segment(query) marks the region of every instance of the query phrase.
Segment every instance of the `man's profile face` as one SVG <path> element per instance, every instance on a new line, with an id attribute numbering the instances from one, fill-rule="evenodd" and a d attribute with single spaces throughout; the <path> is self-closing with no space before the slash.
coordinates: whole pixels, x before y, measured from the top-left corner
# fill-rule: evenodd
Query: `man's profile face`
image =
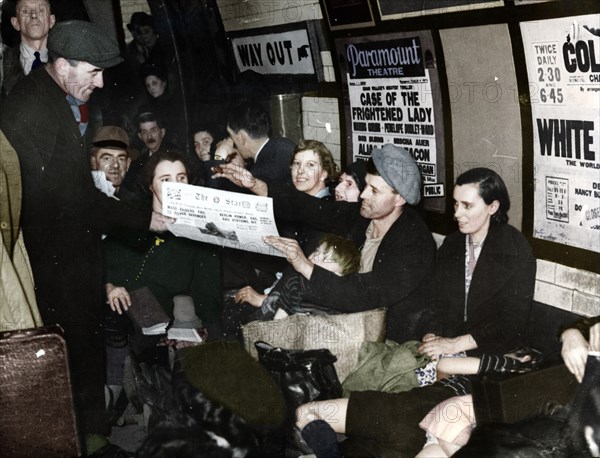
<path id="1" fill-rule="evenodd" d="M 366 183 L 365 189 L 361 194 L 362 203 L 360 213 L 363 217 L 376 220 L 384 218 L 394 211 L 394 209 L 402 203 L 402 197 L 398 194 L 394 192 L 392 187 L 388 185 L 382 177 L 377 175 L 367 174 L 365 179 Z"/>
<path id="2" fill-rule="evenodd" d="M 149 121 L 140 123 L 139 128 L 138 135 L 140 139 L 150 151 L 152 153 L 156 152 L 160 147 L 164 137 L 166 130 L 159 127 L 156 121 Z"/>
<path id="3" fill-rule="evenodd" d="M 80 61 L 74 66 L 70 65 L 65 59 L 64 63 L 65 73 L 65 89 L 70 95 L 83 102 L 87 102 L 95 88 L 103 88 L 103 69 L 92 65 L 90 63 Z"/>
<path id="4" fill-rule="evenodd" d="M 33 40 L 40 40 L 46 37 L 50 29 L 55 24 L 55 17 L 50 12 L 50 4 L 45 0 L 21 0 L 17 2 L 16 11 L 16 16 L 11 18 L 11 23 L 14 29 L 20 32 L 22 38 Z"/>
<path id="5" fill-rule="evenodd" d="M 118 149 L 100 148 L 91 156 L 92 169 L 95 170 L 103 171 L 108 181 L 110 181 L 117 190 L 122 183 L 126 173 L 129 168 L 131 161 L 126 151 Z"/>
<path id="6" fill-rule="evenodd" d="M 229 137 L 233 140 L 235 147 L 243 159 L 250 159 L 254 157 L 254 152 L 247 146 L 248 134 L 243 130 L 241 130 L 236 133 L 227 125 L 227 130 Z"/>

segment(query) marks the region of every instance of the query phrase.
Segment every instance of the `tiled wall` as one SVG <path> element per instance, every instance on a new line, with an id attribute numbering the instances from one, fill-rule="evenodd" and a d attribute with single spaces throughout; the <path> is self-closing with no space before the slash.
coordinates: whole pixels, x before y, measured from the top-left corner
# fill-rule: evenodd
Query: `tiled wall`
<path id="1" fill-rule="evenodd" d="M 303 134 L 304 139 L 312 139 L 320 141 L 325 144 L 332 154 L 338 165 L 341 165 L 340 117 L 337 98 L 302 97 Z"/>
<path id="2" fill-rule="evenodd" d="M 536 282 L 535 299 L 540 302 L 551 305 L 586 316 L 593 316 L 600 315 L 600 275 L 594 273 L 565 266 L 545 260 L 538 260 Z"/>

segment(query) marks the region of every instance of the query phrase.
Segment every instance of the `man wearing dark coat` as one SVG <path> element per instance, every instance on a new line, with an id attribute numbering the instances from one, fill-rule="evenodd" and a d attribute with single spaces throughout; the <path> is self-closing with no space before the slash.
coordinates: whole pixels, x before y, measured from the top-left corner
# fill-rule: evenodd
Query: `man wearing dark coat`
<path id="1" fill-rule="evenodd" d="M 44 68 L 32 73 L 18 82 L 3 102 L 0 113 L 0 126 L 20 157 L 23 185 L 22 228 L 32 267 L 39 309 L 45 326 L 57 323 L 63 327 L 68 348 L 76 411 L 80 432 L 86 434 L 106 434 L 104 394 L 104 348 L 101 333 L 101 319 L 103 312 L 102 263 L 100 246 L 101 234 L 118 225 L 140 230 L 147 229 L 165 231 L 166 218 L 156 213 L 141 212 L 105 195 L 94 186 L 84 134 L 87 124 L 87 102 L 94 89 L 103 87 L 103 70 L 121 62 L 118 45 L 100 25 L 83 21 L 58 22 L 48 37 L 49 61 Z"/>
<path id="2" fill-rule="evenodd" d="M 416 205 L 420 200 L 420 177 L 417 164 L 406 150 L 391 144 L 386 144 L 380 149 L 375 149 L 367 166 L 366 187 L 361 195 L 362 203 L 326 201 L 314 198 L 296 190 L 291 186 L 272 184 L 268 185 L 231 165 L 223 166 L 224 176 L 258 194 L 273 197 L 275 217 L 308 223 L 317 228 L 344 236 L 349 236 L 361 246 L 361 268 L 359 273 L 339 276 L 311 262 L 302 252 L 296 240 L 277 237 L 266 237 L 266 242 L 285 253 L 289 262 L 308 282 L 311 292 L 304 300 L 346 313 L 362 311 L 382 307 L 387 308 L 387 338 L 400 342 L 416 338 L 417 331 L 409 325 L 410 318 L 419 314 L 421 307 L 422 284 L 433 269 L 435 246 L 431 233 L 412 205 Z"/>
<path id="3" fill-rule="evenodd" d="M 18 81 L 35 69 L 47 62 L 48 51 L 46 45 L 49 31 L 55 22 L 55 18 L 51 11 L 49 0 L 18 0 L 15 9 L 15 16 L 11 17 L 11 23 L 14 29 L 20 33 L 20 44 L 6 50 L 3 57 L 3 69 L 2 92 L 5 96 Z"/>
<path id="4" fill-rule="evenodd" d="M 264 181 L 268 184 L 275 183 L 287 183 L 291 182 L 290 166 L 295 145 L 291 140 L 283 137 L 269 138 L 269 131 L 271 126 L 269 115 L 258 102 L 250 99 L 242 99 L 229 109 L 227 120 L 227 130 L 241 156 L 248 162 L 248 168 L 256 178 Z"/>

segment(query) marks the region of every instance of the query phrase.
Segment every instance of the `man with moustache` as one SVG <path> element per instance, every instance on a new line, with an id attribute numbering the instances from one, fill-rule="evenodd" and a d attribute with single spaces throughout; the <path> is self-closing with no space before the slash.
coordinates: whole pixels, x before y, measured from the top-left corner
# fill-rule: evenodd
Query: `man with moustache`
<path id="1" fill-rule="evenodd" d="M 51 11 L 49 0 L 17 0 L 15 16 L 10 19 L 13 27 L 20 35 L 20 44 L 5 51 L 3 57 L 3 71 L 2 94 L 6 95 L 18 81 L 35 69 L 46 63 L 48 59 L 47 40 L 49 31 L 55 23 L 55 18 Z"/>
<path id="2" fill-rule="evenodd" d="M 154 212 L 138 210 L 104 194 L 95 187 L 90 171 L 89 154 L 84 135 L 87 128 L 87 102 L 94 90 L 103 86 L 103 70 L 121 62 L 119 47 L 101 25 L 83 21 L 74 20 L 57 23 L 48 36 L 49 61 L 42 69 L 31 73 L 16 84 L 0 107 L 0 126 L 19 156 L 23 185 L 23 200 L 21 218 L 25 243 L 31 262 L 38 305 L 44 324 L 59 324 L 64 330 L 67 346 L 76 413 L 83 444 L 92 444 L 90 438 L 109 433 L 105 417 L 104 384 L 105 377 L 104 348 L 101 333 L 101 324 L 104 311 L 101 235 L 116 226 L 124 226 L 139 230 L 166 231 L 165 223 L 172 220 Z M 94 452 L 89 448 L 84 453 Z"/>
<path id="3" fill-rule="evenodd" d="M 180 150 L 175 146 L 166 143 L 165 138 L 167 131 L 160 117 L 156 114 L 152 112 L 143 112 L 137 115 L 136 121 L 138 137 L 144 146 L 140 150 L 140 155 L 136 160 L 132 162 L 126 175 L 121 190 L 129 196 L 135 196 L 139 197 L 143 196 L 145 192 L 141 180 L 141 172 L 144 165 L 153 154 L 161 149 Z"/>

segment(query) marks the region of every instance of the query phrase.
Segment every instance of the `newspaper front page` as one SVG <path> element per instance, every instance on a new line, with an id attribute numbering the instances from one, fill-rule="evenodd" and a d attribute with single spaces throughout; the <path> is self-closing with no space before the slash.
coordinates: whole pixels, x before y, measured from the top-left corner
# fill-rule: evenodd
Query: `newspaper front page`
<path id="1" fill-rule="evenodd" d="M 212 244 L 274 256 L 283 256 L 281 252 L 265 244 L 262 238 L 267 235 L 279 235 L 275 222 L 272 198 L 225 191 L 179 183 L 163 183 L 162 190 L 163 213 L 167 216 L 176 218 L 176 222 L 167 226 L 174 235 Z"/>

